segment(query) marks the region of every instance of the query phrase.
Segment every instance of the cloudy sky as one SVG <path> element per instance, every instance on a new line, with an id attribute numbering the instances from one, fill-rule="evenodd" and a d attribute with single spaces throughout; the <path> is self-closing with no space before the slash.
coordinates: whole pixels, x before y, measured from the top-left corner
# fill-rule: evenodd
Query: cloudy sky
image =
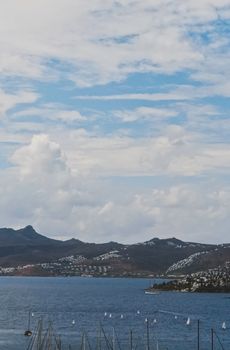
<path id="1" fill-rule="evenodd" d="M 38 231 L 51 237 L 65 239 L 75 237 L 82 240 L 99 242 L 113 240 L 124 242 L 137 242 L 157 237 L 164 238 L 174 236 L 184 240 L 219 243 L 230 241 L 230 121 L 229 117 L 230 93 L 230 0 L 39 0 L 7 0 L 0 3 L 0 226 L 18 228 L 31 224 Z"/>

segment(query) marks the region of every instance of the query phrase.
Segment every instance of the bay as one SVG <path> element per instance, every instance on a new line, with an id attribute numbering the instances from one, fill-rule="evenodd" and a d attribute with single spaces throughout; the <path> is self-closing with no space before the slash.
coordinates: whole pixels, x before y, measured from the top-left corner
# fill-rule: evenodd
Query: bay
<path id="1" fill-rule="evenodd" d="M 32 330 L 36 327 L 38 321 L 41 317 L 45 326 L 51 321 L 55 332 L 60 335 L 62 339 L 63 349 L 79 349 L 82 333 L 86 331 L 89 342 L 87 346 L 95 350 L 100 326 L 111 343 L 113 337 L 116 349 L 129 349 L 130 331 L 132 330 L 133 349 L 147 349 L 147 323 L 149 327 L 149 339 L 150 349 L 169 350 L 193 350 L 198 348 L 197 337 L 198 320 L 200 320 L 200 350 L 206 350 L 211 349 L 211 328 L 215 330 L 214 339 L 214 349 L 230 349 L 230 294 L 189 293 L 163 292 L 158 295 L 146 295 L 143 289 L 149 286 L 149 280 L 143 279 L 115 278 L 101 278 L 73 277 L 69 278 L 15 277 L 0 277 L 0 348 L 10 350 L 22 350 L 27 348 L 31 340 L 23 335 L 28 323 L 28 312 L 34 313 L 31 319 Z M 221 325 L 225 320 L 227 329 L 222 331 Z M 191 322 L 189 326 L 185 325 L 189 316 Z"/>

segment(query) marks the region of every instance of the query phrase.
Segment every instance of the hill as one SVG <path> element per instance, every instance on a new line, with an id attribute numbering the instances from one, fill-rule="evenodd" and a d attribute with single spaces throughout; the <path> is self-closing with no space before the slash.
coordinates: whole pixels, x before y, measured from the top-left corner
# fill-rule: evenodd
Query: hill
<path id="1" fill-rule="evenodd" d="M 93 275 L 132 276 L 171 275 L 183 274 L 205 270 L 219 266 L 224 266 L 226 262 L 230 260 L 230 244 L 220 245 L 205 244 L 189 242 L 184 242 L 175 238 L 162 239 L 154 238 L 148 241 L 134 244 L 126 245 L 115 242 L 111 242 L 98 244 L 94 243 L 87 243 L 76 239 L 72 239 L 65 241 L 55 240 L 47 237 L 36 232 L 32 226 L 28 226 L 18 230 L 7 228 L 0 229 L 0 263 L 2 274 L 10 271 L 14 274 L 20 274 L 77 275 L 88 274 Z M 30 268 L 21 268 L 26 265 Z"/>

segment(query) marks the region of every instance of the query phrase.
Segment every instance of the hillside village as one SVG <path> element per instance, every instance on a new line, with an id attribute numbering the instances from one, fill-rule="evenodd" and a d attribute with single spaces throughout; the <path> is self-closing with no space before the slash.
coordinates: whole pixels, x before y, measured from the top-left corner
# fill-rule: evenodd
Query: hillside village
<path id="1" fill-rule="evenodd" d="M 172 280 L 168 282 L 160 284 L 155 284 L 147 289 L 150 291 L 160 290 L 165 291 L 169 291 L 192 292 L 230 292 L 230 262 L 226 262 L 225 267 L 219 267 L 214 269 L 210 269 L 207 271 L 203 271 L 187 275 L 180 279 Z"/>
<path id="2" fill-rule="evenodd" d="M 107 276 L 110 270 L 111 270 L 111 266 L 107 265 L 91 265 L 87 264 L 87 260 L 82 256 L 78 256 L 76 257 L 72 256 L 69 256 L 58 259 L 56 262 L 48 262 L 35 264 L 31 264 L 21 265 L 14 267 L 0 267 L 0 275 L 30 275 L 53 276 L 95 276 L 93 277 L 102 276 Z"/>

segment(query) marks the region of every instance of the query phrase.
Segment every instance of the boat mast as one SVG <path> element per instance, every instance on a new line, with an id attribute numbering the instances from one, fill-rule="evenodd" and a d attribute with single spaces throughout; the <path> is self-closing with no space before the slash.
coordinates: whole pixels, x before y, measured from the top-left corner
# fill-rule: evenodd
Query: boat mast
<path id="1" fill-rule="evenodd" d="M 149 333 L 149 321 L 147 317 L 146 319 L 146 350 L 150 350 Z"/>
<path id="2" fill-rule="evenodd" d="M 214 350 L 214 331 L 212 327 L 211 332 L 211 350 Z"/>
<path id="3" fill-rule="evenodd" d="M 130 350 L 133 350 L 133 333 L 131 329 L 130 332 Z"/>
<path id="4" fill-rule="evenodd" d="M 113 341 L 112 342 L 113 346 L 113 350 L 115 350 L 115 330 L 113 326 L 112 330 L 113 328 Z"/>
<path id="5" fill-rule="evenodd" d="M 200 321 L 198 318 L 197 329 L 197 350 L 200 350 Z"/>

